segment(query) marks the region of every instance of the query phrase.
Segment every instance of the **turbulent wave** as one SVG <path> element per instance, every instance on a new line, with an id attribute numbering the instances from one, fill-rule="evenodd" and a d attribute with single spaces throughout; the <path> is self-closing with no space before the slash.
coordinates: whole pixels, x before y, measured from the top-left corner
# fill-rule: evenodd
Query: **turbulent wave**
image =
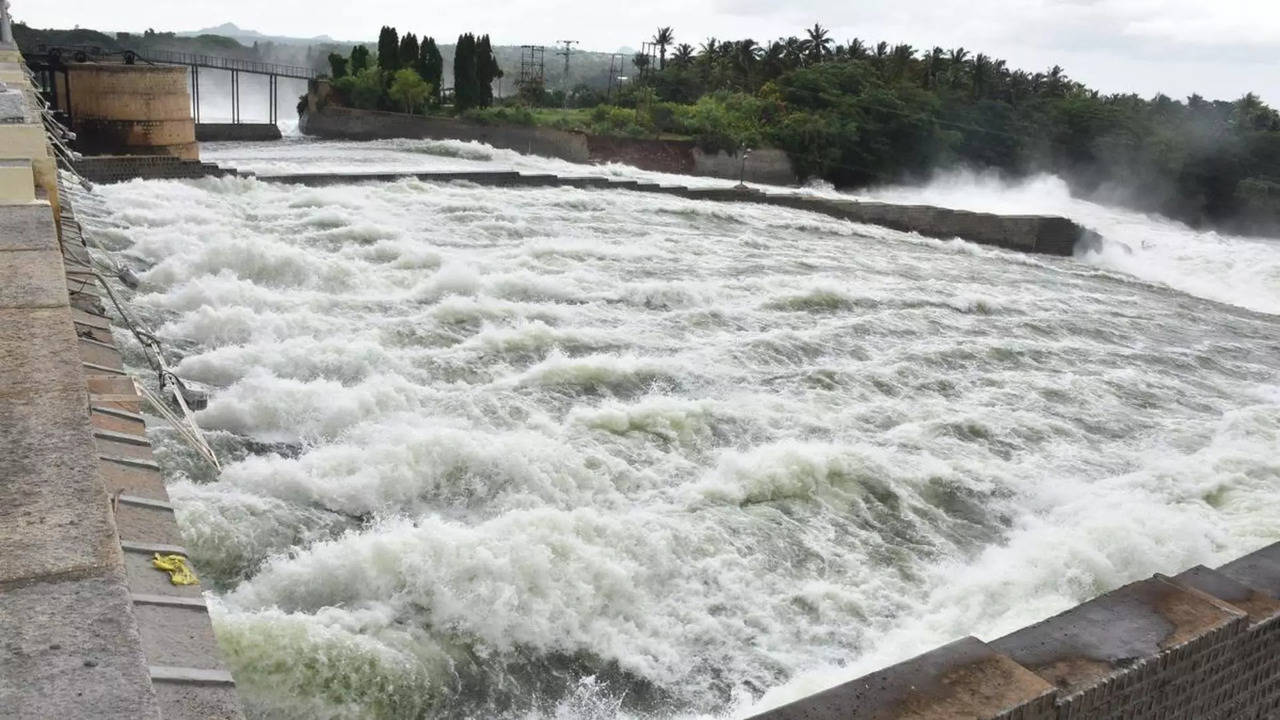
<path id="1" fill-rule="evenodd" d="M 1048 213 L 1066 216 L 1104 235 L 1100 246 L 1083 252 L 1079 258 L 1086 263 L 1161 284 L 1193 295 L 1272 314 L 1280 314 L 1280 240 L 1234 236 L 1213 231 L 1194 231 L 1178 221 L 1147 215 L 1073 197 L 1064 180 L 1045 174 L 1025 181 L 1005 182 L 994 176 L 951 172 L 922 187 L 889 188 L 871 193 L 873 197 L 991 212 L 1020 213 Z"/>
<path id="2" fill-rule="evenodd" d="M 145 272 L 131 303 L 183 355 L 178 372 L 213 389 L 201 419 L 227 463 L 214 479 L 170 431 L 153 431 L 187 541 L 212 588 L 211 605 L 225 655 L 256 718 L 738 718 L 969 633 L 990 638 L 1144 574 L 1223 560 L 1280 537 L 1280 396 L 1279 251 L 1267 241 L 1222 237 L 1072 199 L 1052 178 L 1012 187 L 966 177 L 876 195 L 969 207 L 1067 213 L 1106 236 L 1102 252 L 1075 258 L 1039 258 L 753 205 L 724 205 L 620 191 L 480 188 L 413 181 L 309 189 L 228 178 L 105 185 L 83 209 L 87 222 Z M 209 158 L 260 170 L 559 166 L 475 145 L 398 141 L 358 144 L 293 139 L 280 144 L 214 146 Z"/>

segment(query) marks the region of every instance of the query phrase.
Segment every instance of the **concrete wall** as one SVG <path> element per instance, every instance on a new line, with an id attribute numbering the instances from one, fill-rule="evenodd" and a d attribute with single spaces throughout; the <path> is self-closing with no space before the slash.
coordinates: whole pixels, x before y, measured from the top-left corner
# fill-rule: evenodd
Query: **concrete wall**
<path id="1" fill-rule="evenodd" d="M 871 720 L 990 718 L 1033 720 L 1262 720 L 1280 717 L 1280 546 L 1279 542 L 1214 570 L 1199 565 L 1173 577 L 1158 575 L 1125 586 L 1034 625 L 986 643 L 971 637 L 757 716 L 757 720 L 818 720 L 855 718 Z"/>
<path id="2" fill-rule="evenodd" d="M 198 142 L 227 141 L 267 141 L 280 140 L 282 135 L 278 126 L 271 123 L 197 123 L 195 127 L 195 137 Z"/>
<path id="3" fill-rule="evenodd" d="M 699 148 L 693 147 L 692 152 L 694 164 L 692 175 L 736 179 L 742 174 L 747 182 L 778 185 L 794 185 L 799 182 L 789 157 L 784 151 L 773 148 L 762 148 L 751 151 L 744 165 L 738 152 L 731 154 L 720 151 L 714 154 L 707 154 Z"/>
<path id="4" fill-rule="evenodd" d="M 75 63 L 70 65 L 67 80 L 63 83 L 61 74 L 56 75 L 61 102 L 68 102 L 74 129 L 77 134 L 76 148 L 87 154 L 159 154 L 197 160 L 198 151 L 187 83 L 187 69 L 181 66 L 130 65 L 106 63 Z"/>
<path id="5" fill-rule="evenodd" d="M 325 138 L 361 140 L 392 138 L 450 139 L 482 142 L 498 148 L 509 149 L 522 153 L 562 159 L 567 161 L 585 163 L 589 156 L 585 135 L 546 128 L 519 126 L 489 126 L 451 118 L 429 117 L 328 106 L 314 111 L 309 110 L 301 117 L 299 128 L 304 133 Z"/>
<path id="6" fill-rule="evenodd" d="M 688 141 L 616 137 L 513 125 L 491 126 L 450 118 L 413 116 L 397 113 L 359 110 L 336 106 L 329 101 L 332 92 L 327 83 L 316 83 L 308 95 L 308 104 L 299 126 L 303 133 L 338 139 L 422 138 L 467 140 L 483 142 L 499 148 L 581 163 L 622 163 L 645 170 L 738 180 L 742 167 L 738 155 L 723 153 L 707 154 Z M 790 185 L 798 181 L 785 152 L 767 148 L 753 151 L 746 164 L 746 180 L 753 182 Z"/>

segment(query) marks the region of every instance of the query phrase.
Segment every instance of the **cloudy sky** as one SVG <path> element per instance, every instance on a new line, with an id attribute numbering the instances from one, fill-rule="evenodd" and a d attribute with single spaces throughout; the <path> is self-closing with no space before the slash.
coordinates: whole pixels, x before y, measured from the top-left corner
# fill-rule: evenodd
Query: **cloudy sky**
<path id="1" fill-rule="evenodd" d="M 462 3 L 391 0 L 197 0 L 182 2 L 167 0 L 12 0 L 14 17 L 37 27 L 89 27 L 108 30 L 193 30 L 229 22 L 264 33 L 307 37 L 325 34 L 341 39 L 373 38 L 382 24 L 449 39 L 464 31 L 489 32 L 497 44 L 549 44 L 560 39 L 578 39 L 583 49 L 607 51 L 637 46 L 660 25 L 672 25 L 678 41 L 695 44 L 709 36 L 763 40 L 801 32 L 816 21 L 829 28 L 840 43 L 854 37 L 869 41 L 907 42 L 919 47 L 964 47 L 1007 59 L 1010 66 L 1035 70 L 1060 63 L 1070 76 L 1106 92 L 1164 93 L 1181 98 L 1195 91 L 1210 97 L 1232 99 L 1252 89 L 1274 106 L 1280 106 L 1280 0 L 646 0 L 639 2 L 584 0 L 471 0 Z"/>

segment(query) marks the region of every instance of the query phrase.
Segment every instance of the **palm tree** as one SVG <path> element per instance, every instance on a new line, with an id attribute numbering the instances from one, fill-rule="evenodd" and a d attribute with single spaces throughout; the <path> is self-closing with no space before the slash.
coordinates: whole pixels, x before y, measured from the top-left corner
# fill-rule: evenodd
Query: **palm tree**
<path id="1" fill-rule="evenodd" d="M 805 42 L 794 36 L 788 36 L 782 43 L 785 49 L 784 55 L 787 65 L 792 68 L 797 67 L 803 62 L 805 50 Z"/>
<path id="2" fill-rule="evenodd" d="M 864 59 L 867 55 L 867 46 L 859 38 L 854 38 L 847 43 L 846 50 L 846 54 L 850 59 L 857 60 Z"/>
<path id="3" fill-rule="evenodd" d="M 963 82 L 968 54 L 969 52 L 962 47 L 951 49 L 948 53 L 949 71 L 949 76 L 950 84 L 953 89 L 959 88 Z"/>
<path id="4" fill-rule="evenodd" d="M 738 75 L 740 89 L 748 91 L 751 87 L 751 81 L 755 65 L 759 60 L 762 49 L 753 39 L 747 38 L 734 43 L 733 57 L 734 65 Z"/>
<path id="5" fill-rule="evenodd" d="M 680 66 L 687 66 L 692 63 L 695 51 L 693 47 L 685 42 L 676 46 L 673 56 L 673 64 Z"/>
<path id="6" fill-rule="evenodd" d="M 674 43 L 674 35 L 672 27 L 659 27 L 651 42 L 659 47 L 660 70 L 665 68 L 665 57 L 667 47 Z"/>
<path id="7" fill-rule="evenodd" d="M 765 48 L 761 60 L 766 77 L 770 79 L 776 78 L 786 70 L 786 46 L 782 40 L 770 42 Z"/>
<path id="8" fill-rule="evenodd" d="M 892 74 L 895 79 L 900 79 L 904 76 L 909 65 L 915 54 L 915 50 L 910 44 L 899 44 L 894 46 L 891 52 L 891 60 Z"/>
<path id="9" fill-rule="evenodd" d="M 717 39 L 714 37 L 709 37 L 705 42 L 701 44 L 699 51 L 699 57 L 704 58 L 708 60 L 713 59 L 719 46 Z"/>
<path id="10" fill-rule="evenodd" d="M 829 31 L 815 23 L 814 27 L 806 30 L 807 37 L 804 41 L 806 53 L 811 62 L 820 62 L 830 53 L 829 47 L 833 42 L 829 36 Z"/>
<path id="11" fill-rule="evenodd" d="M 924 80 L 926 88 L 935 89 L 945 61 L 945 52 L 940 46 L 935 46 L 926 56 L 927 60 Z"/>
<path id="12" fill-rule="evenodd" d="M 974 57 L 972 64 L 972 91 L 975 99 L 984 97 L 988 89 L 991 71 L 991 62 L 989 57 L 984 54 L 980 53 Z"/>
<path id="13" fill-rule="evenodd" d="M 1064 69 L 1057 65 L 1054 65 L 1045 76 L 1046 88 L 1046 93 L 1053 97 L 1063 97 L 1069 80 L 1065 74 Z"/>

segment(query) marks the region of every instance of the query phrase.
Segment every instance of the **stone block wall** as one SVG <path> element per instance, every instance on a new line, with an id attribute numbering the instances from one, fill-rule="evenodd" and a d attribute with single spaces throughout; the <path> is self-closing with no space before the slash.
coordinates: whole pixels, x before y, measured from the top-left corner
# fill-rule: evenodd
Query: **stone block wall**
<path id="1" fill-rule="evenodd" d="M 187 81 L 188 70 L 183 66 L 106 63 L 76 63 L 69 66 L 65 81 L 60 74 L 56 79 L 60 107 L 70 107 L 73 129 L 77 134 L 76 148 L 88 154 L 146 154 L 169 155 L 193 160 L 199 158 Z"/>
<path id="2" fill-rule="evenodd" d="M 829 718 L 889 720 L 961 718 L 1048 720 L 1272 720 L 1280 716 L 1280 546 L 1279 542 L 1214 570 L 1199 565 L 1171 578 L 1160 574 L 1122 587 L 1041 622 L 987 643 L 969 638 L 756 716 L 756 720 L 825 720 Z"/>

